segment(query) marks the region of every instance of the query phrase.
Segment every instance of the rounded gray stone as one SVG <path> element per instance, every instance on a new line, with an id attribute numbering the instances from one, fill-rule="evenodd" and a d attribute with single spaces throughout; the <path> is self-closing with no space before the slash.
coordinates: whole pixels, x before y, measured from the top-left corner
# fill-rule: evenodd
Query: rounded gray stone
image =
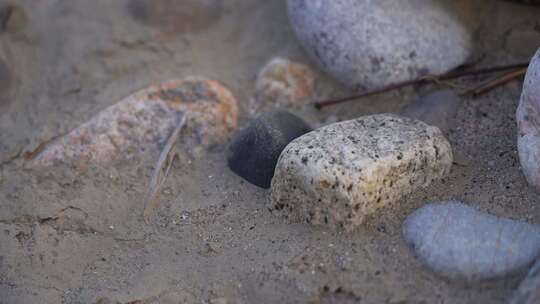
<path id="1" fill-rule="evenodd" d="M 403 225 L 403 235 L 407 243 L 411 245 L 416 255 L 428 268 L 445 277 L 457 280 L 474 281 L 501 278 L 524 269 L 532 263 L 540 250 L 540 227 L 523 222 L 501 218 L 481 212 L 460 202 L 454 201 L 429 204 L 417 210 L 408 217 Z"/>
<path id="2" fill-rule="evenodd" d="M 539 259 L 529 271 L 526 277 L 520 284 L 518 288 L 514 293 L 510 302 L 510 304 L 536 304 L 540 303 L 540 261 Z"/>
<path id="3" fill-rule="evenodd" d="M 531 60 L 524 82 L 520 102 L 516 113 L 516 117 L 518 125 L 518 154 L 523 172 L 529 184 L 540 192 L 540 48 Z"/>
<path id="4" fill-rule="evenodd" d="M 327 72 L 343 83 L 356 90 L 376 89 L 388 84 L 409 80 L 428 74 L 437 74 L 446 72 L 464 63 L 471 53 L 471 35 L 452 8 L 451 1 L 431 0 L 379 0 L 375 1 L 365 0 L 288 0 L 288 10 L 292 26 L 308 54 Z"/>

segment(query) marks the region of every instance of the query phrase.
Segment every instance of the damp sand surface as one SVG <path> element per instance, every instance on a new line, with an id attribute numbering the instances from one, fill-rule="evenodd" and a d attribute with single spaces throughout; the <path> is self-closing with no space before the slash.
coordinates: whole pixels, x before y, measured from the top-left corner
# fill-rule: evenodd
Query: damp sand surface
<path id="1" fill-rule="evenodd" d="M 247 107 L 254 93 L 256 73 L 270 60 L 278 55 L 316 67 L 301 49 L 289 25 L 284 1 L 232 0 L 228 1 L 46 0 L 0 1 L 0 250 L 0 303 L 301 303 L 504 303 L 524 275 L 470 286 L 445 280 L 426 270 L 413 256 L 401 236 L 401 224 L 407 215 L 429 201 L 459 199 L 494 215 L 540 223 L 539 196 L 526 186 L 517 158 L 515 113 L 522 83 L 513 82 L 477 99 L 465 98 L 449 136 L 456 158 L 449 177 L 399 202 L 403 208 L 389 208 L 353 234 L 300 224 L 291 224 L 267 211 L 269 191 L 254 187 L 233 174 L 226 166 L 226 146 L 220 146 L 195 154 L 184 153 L 174 164 L 160 195 L 155 217 L 147 224 L 142 219 L 143 201 L 157 156 L 150 154 L 104 167 L 90 167 L 84 173 L 64 165 L 38 171 L 28 167 L 24 156 L 41 147 L 43 143 L 68 132 L 122 98 L 143 87 L 170 79 L 198 75 L 218 80 L 229 87 L 239 102 L 242 126 L 251 117 Z M 538 8 L 501 1 L 454 1 L 466 12 L 463 17 L 474 31 L 478 45 L 474 56 L 483 57 L 483 66 L 527 60 L 539 45 Z M 309 105 L 292 110 L 314 125 L 381 112 L 398 112 L 412 100 L 435 87 L 411 88 L 318 111 Z M 351 93 L 319 72 L 317 100 Z"/>

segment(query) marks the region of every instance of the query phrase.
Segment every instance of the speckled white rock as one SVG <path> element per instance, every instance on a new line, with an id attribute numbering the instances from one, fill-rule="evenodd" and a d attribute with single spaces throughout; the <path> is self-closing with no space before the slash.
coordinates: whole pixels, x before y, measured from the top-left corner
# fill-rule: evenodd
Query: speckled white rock
<path id="1" fill-rule="evenodd" d="M 518 126 L 518 152 L 522 170 L 529 184 L 540 192 L 540 48 L 532 59 L 527 71 L 523 87 L 520 103 L 516 114 Z"/>
<path id="2" fill-rule="evenodd" d="M 358 90 L 365 90 L 379 88 L 388 84 L 413 79 L 423 75 L 443 73 L 465 62 L 471 52 L 471 36 L 468 30 L 460 21 L 451 8 L 453 1 L 437 0 L 308 0 L 288 0 L 288 9 L 291 22 L 297 35 L 307 52 L 326 71 L 351 88 Z"/>
<path id="3" fill-rule="evenodd" d="M 255 97 L 251 101 L 251 112 L 261 112 L 283 107 L 297 107 L 301 106 L 311 98 L 315 92 L 316 75 L 309 66 L 283 58 L 278 57 L 273 59 L 264 66 L 257 77 Z"/>
<path id="4" fill-rule="evenodd" d="M 363 223 L 368 216 L 375 214 L 377 210 L 396 201 L 417 189 L 429 185 L 432 181 L 443 177 L 449 172 L 452 162 L 452 154 L 450 145 L 439 129 L 419 121 L 390 114 L 379 114 L 329 125 L 304 135 L 291 142 L 281 154 L 271 185 L 271 210 L 295 221 L 302 221 L 314 224 L 328 224 L 332 227 L 343 227 L 347 230 L 351 230 Z"/>
<path id="5" fill-rule="evenodd" d="M 49 166 L 59 162 L 71 164 L 83 169 L 90 164 L 105 165 L 120 157 L 127 158 L 134 153 L 143 153 L 150 150 L 159 150 L 159 146 L 167 140 L 183 114 L 188 115 L 188 120 L 182 134 L 184 141 L 191 146 L 207 147 L 225 142 L 237 127 L 238 113 L 237 102 L 228 89 L 216 81 L 200 78 L 188 78 L 184 80 L 172 80 L 159 85 L 153 85 L 129 96 L 99 113 L 88 121 L 69 133 L 46 146 L 32 161 L 33 166 Z"/>
<path id="6" fill-rule="evenodd" d="M 500 278 L 524 269 L 532 263 L 540 250 L 540 227 L 523 222 L 501 218 L 478 211 L 471 207 L 455 201 L 430 204 L 418 209 L 407 218 L 403 225 L 403 234 L 406 241 L 412 246 L 415 253 L 424 264 L 437 273 L 451 279 L 471 281 Z"/>

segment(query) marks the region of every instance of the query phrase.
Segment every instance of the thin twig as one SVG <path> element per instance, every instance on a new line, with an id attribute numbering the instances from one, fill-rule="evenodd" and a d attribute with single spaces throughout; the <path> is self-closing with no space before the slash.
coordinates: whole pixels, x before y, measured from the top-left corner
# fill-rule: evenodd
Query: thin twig
<path id="1" fill-rule="evenodd" d="M 449 72 L 441 75 L 432 75 L 424 76 L 418 79 L 410 80 L 388 85 L 380 89 L 378 89 L 359 94 L 337 99 L 315 102 L 314 106 L 318 109 L 337 104 L 374 95 L 391 91 L 405 87 L 419 84 L 423 84 L 428 82 L 448 80 L 469 76 L 476 76 L 521 68 L 525 68 L 529 66 L 529 62 L 528 62 L 492 67 L 474 70 Z"/>
<path id="2" fill-rule="evenodd" d="M 35 158 L 42 152 L 52 143 L 56 141 L 59 138 L 67 134 L 67 132 L 63 132 L 63 133 L 53 136 L 53 137 L 38 144 L 36 148 L 31 151 L 25 151 L 23 155 L 25 160 L 31 160 Z"/>
<path id="3" fill-rule="evenodd" d="M 501 76 L 487 81 L 466 91 L 461 95 L 470 95 L 474 97 L 477 97 L 490 91 L 515 79 L 520 77 L 526 74 L 527 69 L 517 69 L 519 70 L 512 71 Z"/>
<path id="4" fill-rule="evenodd" d="M 433 83 L 441 86 L 445 86 L 455 90 L 461 90 L 466 89 L 466 87 L 454 83 L 448 80 L 442 80 L 435 78 L 431 78 L 427 80 L 429 80 L 433 82 Z"/>
<path id="5" fill-rule="evenodd" d="M 159 190 L 167 178 L 175 156 L 177 155 L 174 152 L 171 156 L 171 151 L 178 138 L 181 131 L 184 127 L 186 122 L 186 114 L 183 114 L 179 121 L 177 126 L 168 139 L 167 142 L 162 151 L 154 169 L 150 183 L 147 199 L 145 203 L 143 215 L 144 220 L 148 223 L 152 212 L 156 206 L 156 197 Z M 163 172 L 164 166 L 165 170 Z"/>
<path id="6" fill-rule="evenodd" d="M 19 149 L 16 153 L 6 159 L 1 161 L 0 164 L 0 168 L 1 168 L 13 162 L 20 157 L 22 153 L 22 149 Z"/>

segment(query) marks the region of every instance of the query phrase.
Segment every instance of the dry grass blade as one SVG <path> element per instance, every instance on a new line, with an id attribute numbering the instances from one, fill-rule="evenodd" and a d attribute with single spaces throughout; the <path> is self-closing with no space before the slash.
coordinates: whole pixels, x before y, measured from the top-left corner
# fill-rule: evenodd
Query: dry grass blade
<path id="1" fill-rule="evenodd" d="M 434 83 L 438 85 L 445 86 L 455 90 L 462 90 L 466 89 L 464 86 L 456 84 L 450 81 L 447 81 L 439 79 L 435 77 L 432 77 L 426 76 L 425 79 Z"/>
<path id="2" fill-rule="evenodd" d="M 158 191 L 160 190 L 168 175 L 174 159 L 177 153 L 171 153 L 172 149 L 179 137 L 179 135 L 186 123 L 186 113 L 180 119 L 176 128 L 172 133 L 162 151 L 154 169 L 148 191 L 148 195 L 144 207 L 143 216 L 144 220 L 148 223 L 154 209 L 155 209 L 157 200 L 156 199 Z"/>
<path id="3" fill-rule="evenodd" d="M 521 77 L 525 75 L 528 69 L 518 69 L 505 74 L 499 77 L 494 78 L 487 81 L 466 91 L 461 95 L 472 95 L 473 97 L 477 97 L 490 91 L 511 81 L 517 78 Z"/>

